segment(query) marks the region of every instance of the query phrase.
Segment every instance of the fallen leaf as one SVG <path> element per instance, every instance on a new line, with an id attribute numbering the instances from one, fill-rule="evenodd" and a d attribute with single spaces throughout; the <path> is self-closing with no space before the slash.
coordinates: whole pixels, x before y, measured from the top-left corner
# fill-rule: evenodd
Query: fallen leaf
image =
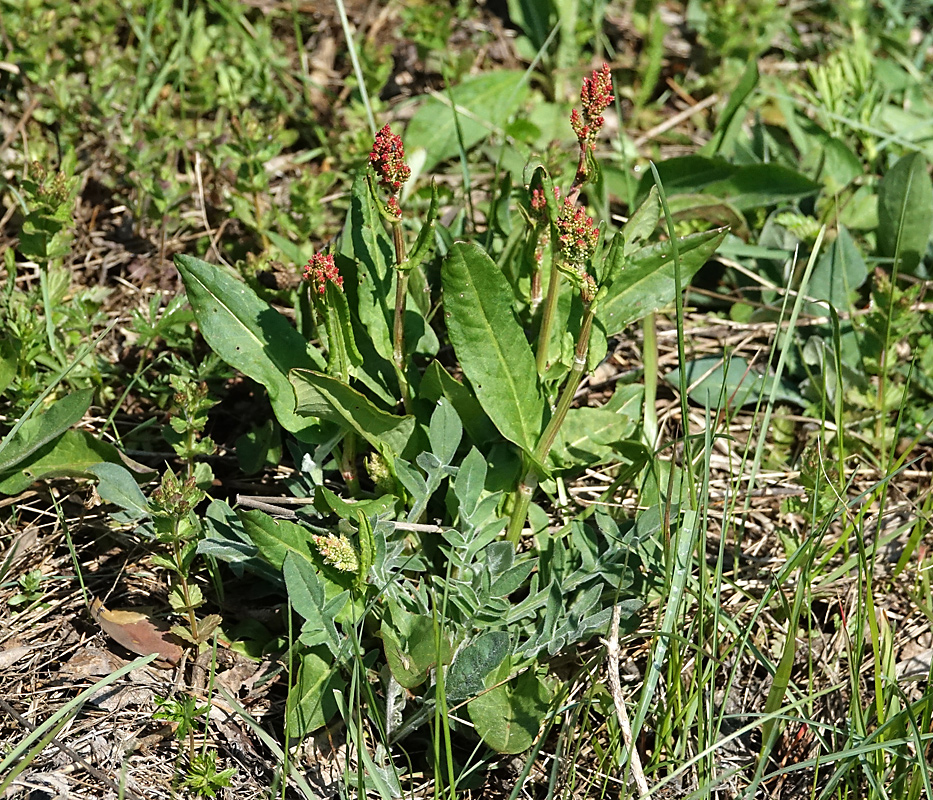
<path id="1" fill-rule="evenodd" d="M 152 663 L 158 666 L 176 665 L 181 658 L 183 651 L 176 638 L 170 633 L 168 625 L 139 612 L 106 609 L 99 598 L 95 598 L 90 607 L 91 614 L 106 634 L 116 642 L 132 652 L 141 655 L 158 654 L 160 659 Z"/>

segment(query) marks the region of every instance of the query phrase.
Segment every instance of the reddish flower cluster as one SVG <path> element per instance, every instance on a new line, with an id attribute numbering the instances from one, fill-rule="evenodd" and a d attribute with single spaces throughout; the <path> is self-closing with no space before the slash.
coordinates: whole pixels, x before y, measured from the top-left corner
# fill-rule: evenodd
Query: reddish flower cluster
<path id="1" fill-rule="evenodd" d="M 580 143 L 581 147 L 593 148 L 596 136 L 604 123 L 604 118 L 600 115 L 613 102 L 613 95 L 611 77 L 608 64 L 603 64 L 602 69 L 593 71 L 590 78 L 584 78 L 581 93 L 582 115 L 577 109 L 573 109 L 571 115 L 571 126 Z"/>
<path id="2" fill-rule="evenodd" d="M 531 191 L 530 204 L 533 216 L 541 221 L 546 220 L 546 213 L 547 199 L 543 189 L 539 187 Z"/>
<path id="3" fill-rule="evenodd" d="M 318 253 L 312 257 L 305 268 L 304 277 L 312 282 L 312 290 L 323 296 L 328 281 L 334 283 L 337 287 L 342 289 L 343 283 L 343 278 L 336 267 L 333 256 Z"/>
<path id="4" fill-rule="evenodd" d="M 392 192 L 396 194 L 410 177 L 410 168 L 405 164 L 403 143 L 401 137 L 392 133 L 388 123 L 379 132 L 376 136 L 370 156 L 370 162 L 380 180 L 380 184 Z"/>
<path id="5" fill-rule="evenodd" d="M 592 218 L 586 215 L 584 210 L 574 205 L 570 200 L 565 198 L 557 217 L 556 225 L 558 233 L 558 245 L 562 258 L 568 265 L 580 270 L 588 259 L 594 254 L 598 239 L 598 230 Z"/>

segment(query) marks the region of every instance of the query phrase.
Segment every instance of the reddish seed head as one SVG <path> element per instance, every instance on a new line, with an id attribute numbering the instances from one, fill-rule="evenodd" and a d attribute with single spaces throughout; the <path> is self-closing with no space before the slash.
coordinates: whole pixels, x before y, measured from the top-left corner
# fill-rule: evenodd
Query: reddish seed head
<path id="1" fill-rule="evenodd" d="M 305 268 L 304 278 L 311 281 L 313 291 L 322 296 L 325 292 L 327 281 L 334 283 L 337 287 L 342 289 L 343 281 L 335 264 L 333 256 L 318 253 L 312 257 Z"/>
<path id="2" fill-rule="evenodd" d="M 410 178 L 410 169 L 404 162 L 404 149 L 401 137 L 392 133 L 388 123 L 379 132 L 376 136 L 370 156 L 370 162 L 380 180 L 380 184 L 394 193 L 398 192 L 403 184 Z"/>
<path id="3" fill-rule="evenodd" d="M 585 263 L 594 253 L 598 240 L 598 231 L 592 218 L 586 215 L 583 209 L 577 207 L 568 199 L 564 199 L 562 207 L 558 213 L 556 225 L 558 234 L 558 247 L 565 262 L 574 268 L 581 269 Z"/>
<path id="4" fill-rule="evenodd" d="M 577 109 L 573 109 L 571 115 L 571 125 L 581 145 L 592 149 L 596 137 L 604 122 L 602 112 L 612 103 L 613 95 L 610 70 L 608 64 L 603 64 L 600 70 L 594 70 L 589 78 L 584 78 L 580 94 L 582 109 L 582 115 Z"/>

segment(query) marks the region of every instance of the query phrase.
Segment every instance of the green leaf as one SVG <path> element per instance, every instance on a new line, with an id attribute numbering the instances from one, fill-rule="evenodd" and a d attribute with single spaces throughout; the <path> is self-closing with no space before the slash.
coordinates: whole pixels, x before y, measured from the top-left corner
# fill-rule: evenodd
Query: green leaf
<path id="1" fill-rule="evenodd" d="M 291 552 L 318 567 L 320 559 L 316 552 L 311 549 L 310 538 L 311 534 L 327 534 L 326 530 L 318 528 L 310 529 L 287 520 L 277 520 L 262 511 L 247 511 L 237 510 L 237 514 L 242 523 L 244 532 L 256 546 L 263 557 L 278 569 L 282 569 L 287 554 Z"/>
<path id="2" fill-rule="evenodd" d="M 726 199 L 734 207 L 743 212 L 800 198 L 818 192 L 820 185 L 799 172 L 774 163 L 737 166 L 720 159 L 707 158 L 702 156 L 687 156 L 669 159 L 656 165 L 666 193 L 670 197 L 686 193 L 703 193 Z M 647 171 L 640 181 L 638 198 L 646 197 L 654 181 L 651 171 Z"/>
<path id="3" fill-rule="evenodd" d="M 878 221 L 877 238 L 879 255 L 893 258 L 897 253 L 901 260 L 900 269 L 910 274 L 915 274 L 928 245 L 933 227 L 933 188 L 926 160 L 922 154 L 918 152 L 904 156 L 889 170 L 880 183 L 878 191 Z"/>
<path id="4" fill-rule="evenodd" d="M 469 380 L 481 405 L 503 436 L 531 454 L 540 435 L 544 422 L 544 403 L 538 382 L 533 353 L 512 310 L 513 293 L 505 278 L 486 253 L 474 244 L 457 242 L 452 248 L 442 268 L 443 302 L 450 339 L 465 374 Z"/>
<path id="5" fill-rule="evenodd" d="M 431 252 L 435 244 L 435 231 L 438 208 L 438 195 L 436 182 L 432 182 L 432 198 L 427 215 L 418 234 L 416 241 L 409 254 L 404 266 L 405 270 L 413 270 L 418 268 Z"/>
<path id="6" fill-rule="evenodd" d="M 739 114 L 743 109 L 747 100 L 759 82 L 759 73 L 756 60 L 751 59 L 737 85 L 730 95 L 728 103 L 719 118 L 711 140 L 705 147 L 703 151 L 714 154 L 730 149 L 739 131 L 744 119 L 744 114 Z"/>
<path id="7" fill-rule="evenodd" d="M 334 654 L 338 652 L 343 639 L 337 632 L 335 621 L 350 601 L 350 593 L 346 588 L 327 579 L 317 571 L 312 563 L 298 556 L 293 552 L 289 552 L 285 558 L 282 569 L 290 605 L 309 623 L 308 627 L 318 634 L 316 644 L 326 644 Z"/>
<path id="8" fill-rule="evenodd" d="M 390 614 L 383 618 L 380 635 L 383 640 L 387 662 L 392 674 L 401 686 L 410 689 L 423 683 L 429 670 L 441 663 L 448 664 L 451 654 L 450 643 L 442 633 L 440 655 L 437 649 L 435 635 L 435 623 L 431 617 L 410 613 L 391 600 L 389 606 Z"/>
<path id="9" fill-rule="evenodd" d="M 534 743 L 550 704 L 550 694 L 546 686 L 535 674 L 533 669 L 529 669 L 516 678 L 486 692 L 469 702 L 468 710 L 477 732 L 485 743 L 500 753 L 515 754 L 525 751 Z M 497 670 L 486 678 L 486 686 L 493 686 L 510 675 L 512 659 L 507 659 Z"/>
<path id="10" fill-rule="evenodd" d="M 723 359 L 714 356 L 696 359 L 687 364 L 686 377 L 689 397 L 695 402 L 715 409 L 721 406 L 721 398 L 732 408 L 756 403 L 760 394 L 769 395 L 775 377 L 751 369 L 748 361 L 740 357 L 731 357 L 726 365 Z M 784 380 L 780 382 L 775 399 L 803 405 L 803 399 L 798 391 Z M 675 388 L 680 386 L 680 367 L 665 374 L 664 379 Z"/>
<path id="11" fill-rule="evenodd" d="M 672 303 L 675 299 L 674 266 L 670 241 L 644 246 L 627 257 L 623 253 L 623 246 L 614 239 L 607 258 L 611 263 L 608 269 L 612 277 L 606 297 L 601 300 L 596 315 L 604 325 L 607 336 L 617 335 L 629 324 Z M 681 271 L 681 278 L 685 285 L 706 262 L 728 233 L 724 228 L 682 236 L 677 240 Z"/>
<path id="12" fill-rule="evenodd" d="M 99 480 L 97 491 L 102 500 L 117 505 L 124 510 L 127 519 L 137 520 L 149 516 L 150 512 L 148 502 L 131 473 L 124 467 L 118 464 L 103 462 L 89 468 L 89 472 L 96 476 Z"/>
<path id="13" fill-rule="evenodd" d="M 362 365 L 363 360 L 355 341 L 346 294 L 330 280 L 325 287 L 325 326 L 327 331 L 328 361 L 328 368 L 335 375 L 351 375 L 354 370 Z"/>
<path id="14" fill-rule="evenodd" d="M 656 229 L 660 218 L 661 208 L 657 186 L 652 186 L 647 196 L 638 208 L 630 217 L 618 234 L 624 255 L 631 255 L 641 242 L 650 238 Z"/>
<path id="15" fill-rule="evenodd" d="M 94 392 L 89 388 L 70 393 L 54 402 L 48 409 L 23 421 L 18 430 L 0 442 L 0 473 L 8 471 L 81 420 L 89 408 Z"/>
<path id="16" fill-rule="evenodd" d="M 61 437 L 48 443 L 34 453 L 27 459 L 18 463 L 15 471 L 0 483 L 0 493 L 12 495 L 22 492 L 35 481 L 55 477 L 87 477 L 91 475 L 90 468 L 104 461 L 121 464 L 121 457 L 116 448 L 95 438 L 92 434 L 82 430 L 67 430 Z"/>
<path id="17" fill-rule="evenodd" d="M 469 518 L 475 511 L 485 485 L 487 470 L 486 460 L 476 447 L 471 447 L 470 451 L 461 463 L 454 481 L 454 492 L 460 504 L 459 513 Z"/>
<path id="18" fill-rule="evenodd" d="M 328 653 L 319 647 L 303 654 L 299 663 L 296 683 L 289 692 L 286 708 L 286 727 L 290 736 L 300 739 L 327 723 L 337 713 L 338 708 L 334 698 L 335 691 L 344 691 L 346 684 L 327 659 Z"/>
<path id="19" fill-rule="evenodd" d="M 346 257 L 337 263 L 345 280 L 344 288 L 347 292 L 349 304 L 368 333 L 373 347 L 382 358 L 391 362 L 393 352 L 391 331 L 394 312 L 394 248 L 366 180 L 365 173 L 361 171 L 355 178 L 351 191 L 350 207 L 340 240 L 339 255 Z"/>
<path id="20" fill-rule="evenodd" d="M 492 131 L 502 128 L 514 112 L 521 106 L 527 93 L 527 78 L 523 70 L 500 70 L 467 79 L 443 94 L 442 98 L 426 97 L 408 124 L 405 134 L 405 145 L 409 153 L 420 147 L 425 149 L 427 155 L 422 170 L 428 172 L 440 162 L 458 156 L 462 142 L 463 150 L 468 150 L 486 138 Z M 457 105 L 457 115 L 451 107 L 451 101 Z"/>
<path id="21" fill-rule="evenodd" d="M 476 639 L 459 651 L 446 675 L 446 695 L 449 703 L 458 703 L 483 691 L 486 676 L 498 667 L 509 654 L 510 648 L 510 637 L 505 631 L 489 631 L 480 635 Z"/>
<path id="22" fill-rule="evenodd" d="M 431 451 L 444 466 L 451 464 L 461 441 L 463 432 L 463 427 L 455 409 L 448 399 L 442 398 L 437 404 L 430 421 L 428 436 L 431 447 Z"/>
<path id="23" fill-rule="evenodd" d="M 236 455 L 241 468 L 246 475 L 254 474 L 263 468 L 266 464 L 276 465 L 280 462 L 282 451 L 280 431 L 274 420 L 270 418 L 236 439 Z"/>
<path id="24" fill-rule="evenodd" d="M 297 414 L 309 416 L 336 423 L 348 431 L 355 431 L 388 459 L 393 460 L 404 451 L 410 440 L 415 427 L 414 416 L 396 416 L 380 409 L 363 395 L 337 379 L 311 370 L 295 369 L 290 376 L 296 399 Z"/>
<path id="25" fill-rule="evenodd" d="M 293 391 L 288 379 L 288 372 L 294 368 L 324 368 L 324 360 L 315 348 L 309 345 L 287 319 L 258 297 L 253 290 L 225 270 L 193 257 L 185 255 L 175 255 L 175 263 L 183 280 L 200 329 L 209 346 L 229 365 L 266 387 L 276 416 L 282 426 L 300 438 L 307 438 L 308 421 L 295 414 Z"/>
<path id="26" fill-rule="evenodd" d="M 815 266 L 807 287 L 807 296 L 818 301 L 824 301 L 840 312 L 849 311 L 857 289 L 862 286 L 868 276 L 868 267 L 858 247 L 846 228 L 840 224 L 837 237 L 827 249 Z M 825 315 L 827 308 L 809 302 L 804 308 L 805 313 L 821 316 Z"/>
<path id="27" fill-rule="evenodd" d="M 634 438 L 639 426 L 642 394 L 640 390 L 633 403 L 626 408 L 627 413 L 601 408 L 580 407 L 569 410 L 549 456 L 550 465 L 558 469 L 576 468 L 598 464 L 613 458 L 617 455 L 616 445 L 624 441 Z"/>
<path id="28" fill-rule="evenodd" d="M 0 336 L 0 395 L 5 391 L 16 376 L 18 367 L 20 347 L 20 343 L 18 340 L 4 336 Z"/>
<path id="29" fill-rule="evenodd" d="M 483 444 L 496 436 L 496 429 L 478 401 L 469 388 L 457 380 L 437 361 L 431 361 L 423 376 L 419 392 L 422 398 L 435 403 L 442 397 L 448 399 L 456 410 L 468 435 L 476 443 Z"/>

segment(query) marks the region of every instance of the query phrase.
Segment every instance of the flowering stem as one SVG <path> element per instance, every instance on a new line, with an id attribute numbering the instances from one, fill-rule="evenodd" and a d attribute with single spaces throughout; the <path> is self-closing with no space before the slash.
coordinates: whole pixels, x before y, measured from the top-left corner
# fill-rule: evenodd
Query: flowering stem
<path id="1" fill-rule="evenodd" d="M 406 258 L 405 248 L 400 221 L 391 224 L 396 261 L 396 292 L 393 331 L 393 359 L 402 396 L 403 403 L 406 413 L 411 413 L 411 402 L 410 389 L 406 374 L 404 320 L 409 274 L 407 270 L 402 268 Z"/>
<path id="2" fill-rule="evenodd" d="M 543 308 L 538 338 L 538 345 L 536 355 L 536 362 L 538 373 L 543 376 L 547 366 L 547 358 L 552 328 L 559 294 L 560 280 L 560 273 L 556 265 L 556 255 L 551 267 L 548 290 L 545 304 Z"/>
<path id="3" fill-rule="evenodd" d="M 351 430 L 346 433 L 343 440 L 340 464 L 340 470 L 349 494 L 351 498 L 356 498 L 359 494 L 360 487 L 358 474 L 356 466 L 357 442 L 356 433 Z"/>
<path id="4" fill-rule="evenodd" d="M 534 451 L 532 459 L 533 463 L 525 465 L 525 474 L 517 490 L 517 497 L 511 513 L 507 533 L 507 540 L 514 545 L 518 543 L 525 521 L 533 492 L 539 482 L 533 464 L 542 464 L 546 461 L 557 434 L 566 417 L 581 381 L 586 365 L 593 320 L 595 313 L 595 303 L 588 303 L 585 312 L 575 351 L 573 365 L 563 388 L 556 408 Z"/>

